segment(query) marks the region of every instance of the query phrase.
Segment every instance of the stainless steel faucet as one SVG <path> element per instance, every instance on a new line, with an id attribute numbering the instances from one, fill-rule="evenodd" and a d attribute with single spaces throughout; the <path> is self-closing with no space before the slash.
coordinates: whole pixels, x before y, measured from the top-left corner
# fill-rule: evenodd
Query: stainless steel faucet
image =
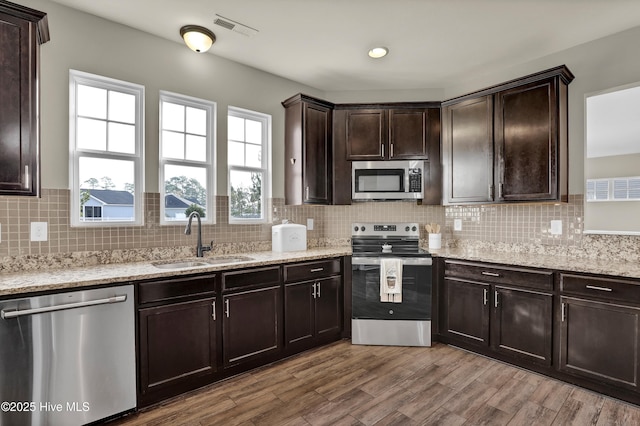
<path id="1" fill-rule="evenodd" d="M 198 225 L 197 244 L 196 251 L 197 249 L 197 257 L 203 257 L 203 252 L 211 250 L 213 245 L 213 240 L 209 246 L 202 246 L 202 231 L 201 218 L 198 212 L 194 211 L 189 215 L 187 227 L 185 229 L 185 235 L 191 235 L 191 228 L 192 220 L 194 216 L 197 218 Z"/>

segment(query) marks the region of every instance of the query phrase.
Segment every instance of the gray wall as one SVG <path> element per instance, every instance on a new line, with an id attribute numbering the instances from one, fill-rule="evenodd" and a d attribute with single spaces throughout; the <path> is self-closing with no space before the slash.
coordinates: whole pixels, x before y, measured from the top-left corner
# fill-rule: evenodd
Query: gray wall
<path id="1" fill-rule="evenodd" d="M 49 189 L 68 189 L 69 143 L 68 139 L 69 107 L 69 68 L 144 85 L 146 90 L 145 133 L 145 192 L 158 192 L 158 134 L 159 90 L 165 90 L 214 101 L 217 105 L 217 194 L 227 194 L 226 147 L 226 114 L 229 105 L 273 115 L 273 197 L 284 197 L 284 110 L 280 102 L 298 92 L 319 96 L 323 95 L 319 90 L 209 54 L 197 54 L 188 49 L 184 44 L 168 41 L 131 28 L 62 6 L 54 2 L 38 0 L 22 0 L 23 5 L 48 13 L 51 41 L 41 46 L 41 121 L 42 143 L 42 187 Z"/>

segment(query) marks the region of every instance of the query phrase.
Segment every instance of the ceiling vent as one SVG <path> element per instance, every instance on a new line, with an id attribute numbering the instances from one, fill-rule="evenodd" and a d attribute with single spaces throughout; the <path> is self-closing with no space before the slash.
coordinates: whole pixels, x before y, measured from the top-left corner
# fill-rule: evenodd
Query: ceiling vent
<path id="1" fill-rule="evenodd" d="M 255 36 L 258 32 L 258 30 L 224 17 L 216 14 L 215 16 L 214 23 L 215 24 L 224 28 L 238 33 L 248 37 Z"/>

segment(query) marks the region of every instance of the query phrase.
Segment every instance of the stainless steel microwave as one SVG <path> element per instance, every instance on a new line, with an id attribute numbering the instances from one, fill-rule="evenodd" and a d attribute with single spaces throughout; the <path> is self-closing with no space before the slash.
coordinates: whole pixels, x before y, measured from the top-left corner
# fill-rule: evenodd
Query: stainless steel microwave
<path id="1" fill-rule="evenodd" d="M 423 175 L 424 161 L 412 160 L 405 161 L 352 161 L 352 200 L 403 200 L 424 199 Z"/>

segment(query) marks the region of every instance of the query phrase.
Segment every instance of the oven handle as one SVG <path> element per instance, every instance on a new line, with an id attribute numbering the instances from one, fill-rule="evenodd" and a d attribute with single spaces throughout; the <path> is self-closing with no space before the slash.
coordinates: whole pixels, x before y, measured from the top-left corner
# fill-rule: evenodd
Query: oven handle
<path id="1" fill-rule="evenodd" d="M 419 257 L 414 258 L 400 258 L 403 265 L 412 266 L 431 266 L 433 262 L 431 258 Z M 352 257 L 352 265 L 380 265 L 383 258 L 379 257 Z"/>

